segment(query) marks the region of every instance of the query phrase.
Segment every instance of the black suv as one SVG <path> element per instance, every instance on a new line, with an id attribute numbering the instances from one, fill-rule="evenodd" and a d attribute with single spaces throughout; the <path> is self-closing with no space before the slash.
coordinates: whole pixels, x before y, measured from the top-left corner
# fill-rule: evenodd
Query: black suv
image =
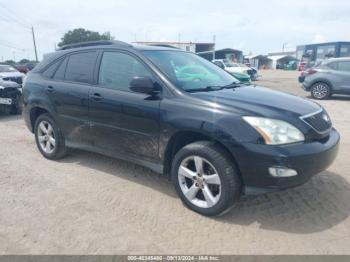
<path id="1" fill-rule="evenodd" d="M 38 148 L 44 157 L 57 160 L 65 155 L 67 148 L 80 148 L 127 160 L 147 167 L 171 178 L 182 201 L 194 211 L 210 216 L 222 213 L 234 204 L 241 195 L 279 190 L 302 184 L 315 174 L 327 168 L 335 159 L 340 138 L 325 110 L 318 104 L 298 97 L 260 87 L 245 86 L 228 73 L 206 60 L 192 53 L 166 47 L 137 47 L 118 41 L 106 41 L 71 45 L 47 56 L 28 76 L 23 88 L 25 121 L 29 129 L 34 133 Z"/>

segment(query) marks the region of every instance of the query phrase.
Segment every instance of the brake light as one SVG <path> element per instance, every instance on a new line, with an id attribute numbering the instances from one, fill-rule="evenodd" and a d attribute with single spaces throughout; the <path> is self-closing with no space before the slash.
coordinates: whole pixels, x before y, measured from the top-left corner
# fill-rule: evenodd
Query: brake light
<path id="1" fill-rule="evenodd" d="M 317 73 L 318 71 L 314 69 L 310 69 L 306 72 L 310 75 Z"/>

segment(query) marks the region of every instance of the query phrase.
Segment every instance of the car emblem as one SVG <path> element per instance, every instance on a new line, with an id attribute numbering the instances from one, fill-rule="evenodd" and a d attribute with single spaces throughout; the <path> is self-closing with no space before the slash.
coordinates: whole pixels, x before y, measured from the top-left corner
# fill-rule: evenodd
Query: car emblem
<path id="1" fill-rule="evenodd" d="M 323 114 L 323 119 L 327 122 L 331 121 L 330 120 L 329 116 L 327 114 Z"/>

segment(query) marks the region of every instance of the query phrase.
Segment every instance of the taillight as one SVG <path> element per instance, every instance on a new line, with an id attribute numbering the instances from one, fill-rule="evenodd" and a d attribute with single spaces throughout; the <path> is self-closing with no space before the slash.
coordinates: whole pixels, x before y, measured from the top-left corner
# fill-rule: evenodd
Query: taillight
<path id="1" fill-rule="evenodd" d="M 317 73 L 318 71 L 314 69 L 310 69 L 306 72 L 310 75 Z"/>

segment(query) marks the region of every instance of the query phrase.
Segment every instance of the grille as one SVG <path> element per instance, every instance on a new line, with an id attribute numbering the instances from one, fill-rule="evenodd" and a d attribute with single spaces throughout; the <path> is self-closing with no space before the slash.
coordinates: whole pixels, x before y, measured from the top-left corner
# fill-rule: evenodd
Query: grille
<path id="1" fill-rule="evenodd" d="M 253 76 L 254 73 L 253 70 L 249 69 L 250 70 L 247 70 L 248 75 Z"/>
<path id="2" fill-rule="evenodd" d="M 304 121 L 318 132 L 321 133 L 327 132 L 332 126 L 332 123 L 328 115 L 325 111 L 322 110 L 322 111 L 316 113 L 310 116 L 302 117 L 303 121 Z"/>
<path id="3" fill-rule="evenodd" d="M 18 84 L 22 84 L 22 77 L 5 77 L 7 78 L 3 78 L 3 80 L 8 81 L 16 82 Z"/>

